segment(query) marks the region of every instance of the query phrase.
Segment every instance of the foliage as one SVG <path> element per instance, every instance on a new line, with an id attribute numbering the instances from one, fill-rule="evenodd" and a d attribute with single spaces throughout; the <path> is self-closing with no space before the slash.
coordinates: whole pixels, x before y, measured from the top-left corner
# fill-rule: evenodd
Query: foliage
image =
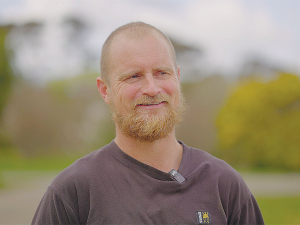
<path id="1" fill-rule="evenodd" d="M 110 112 L 101 97 L 96 86 L 96 78 L 100 74 L 90 73 L 85 73 L 85 74 L 64 80 L 56 81 L 49 83 L 47 89 L 53 96 L 64 105 L 64 109 L 69 112 L 73 113 L 68 115 L 72 121 L 79 124 L 79 128 L 81 129 L 81 137 L 85 143 L 88 143 L 88 147 L 93 150 L 101 147 L 107 144 L 113 140 L 115 136 L 115 126 L 111 118 Z"/>
<path id="2" fill-rule="evenodd" d="M 264 83 L 256 81 L 249 81 L 245 84 L 239 85 L 234 91 L 220 111 L 217 118 L 216 123 L 218 130 L 219 151 L 217 155 L 223 158 L 230 163 L 237 165 L 252 166 L 267 166 L 295 170 L 300 170 L 300 156 L 299 152 L 300 144 L 300 80 L 296 75 L 281 73 L 277 79 Z"/>
<path id="3" fill-rule="evenodd" d="M 6 47 L 5 43 L 6 37 L 8 30 L 6 27 L 2 27 L 0 26 L 0 75 L 0 117 L 1 117 L 3 110 L 8 98 L 10 93 L 13 80 L 13 75 L 9 62 L 7 55 Z"/>
<path id="4" fill-rule="evenodd" d="M 262 213 L 265 223 L 266 224 L 300 224 L 300 197 L 298 196 L 296 197 L 280 197 L 272 198 L 260 197 L 256 198 Z"/>
<path id="5" fill-rule="evenodd" d="M 6 105 L 9 97 L 11 93 L 12 86 L 14 77 L 9 62 L 6 49 L 6 37 L 10 27 L 6 27 L 0 26 L 0 153 L 2 148 L 2 147 L 7 148 L 11 143 L 6 131 L 3 127 L 3 122 L 2 124 L 3 116 L 3 112 Z"/>
<path id="6" fill-rule="evenodd" d="M 215 148 L 217 133 L 214 124 L 215 119 L 218 111 L 225 99 L 226 93 L 228 86 L 227 82 L 225 78 L 219 75 L 214 75 L 204 79 L 200 82 L 186 83 L 182 83 L 182 90 L 186 99 L 187 109 L 184 116 L 184 121 L 177 127 L 176 132 L 176 137 L 186 143 L 196 148 L 206 150 L 204 151 L 212 152 Z"/>
<path id="7" fill-rule="evenodd" d="M 23 156 L 30 157 L 35 157 L 43 155 L 52 155 L 62 153 L 70 155 L 76 154 L 87 153 L 101 147 L 105 144 L 109 143 L 114 137 L 114 126 L 112 122 L 108 108 L 102 100 L 96 86 L 96 74 L 88 74 L 69 79 L 50 82 L 44 87 L 39 86 L 22 81 L 16 84 L 14 91 L 7 106 L 4 117 L 5 126 L 11 138 L 14 147 L 21 152 Z"/>

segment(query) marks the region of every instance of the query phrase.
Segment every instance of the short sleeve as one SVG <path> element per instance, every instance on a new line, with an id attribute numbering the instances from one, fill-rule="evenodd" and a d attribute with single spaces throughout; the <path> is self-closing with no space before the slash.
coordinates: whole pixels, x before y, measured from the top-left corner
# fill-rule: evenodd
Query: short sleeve
<path id="1" fill-rule="evenodd" d="M 249 197 L 241 207 L 240 211 L 233 219 L 232 224 L 247 224 L 263 225 L 264 223 L 264 221 L 261 212 L 257 203 L 255 199 L 252 194 Z"/>
<path id="2" fill-rule="evenodd" d="M 218 186 L 219 184 L 219 192 L 223 208 L 225 213 L 227 217 L 227 224 L 259 225 L 264 223 L 259 207 L 254 197 L 247 186 L 245 182 L 241 176 L 236 170 L 231 169 L 223 172 L 220 176 Z"/>
<path id="3" fill-rule="evenodd" d="M 74 211 L 68 202 L 63 199 L 53 188 L 49 187 L 48 188 L 41 201 L 37 209 L 33 219 L 32 221 L 32 225 L 36 225 L 65 224 L 80 224 L 78 219 L 75 214 Z"/>

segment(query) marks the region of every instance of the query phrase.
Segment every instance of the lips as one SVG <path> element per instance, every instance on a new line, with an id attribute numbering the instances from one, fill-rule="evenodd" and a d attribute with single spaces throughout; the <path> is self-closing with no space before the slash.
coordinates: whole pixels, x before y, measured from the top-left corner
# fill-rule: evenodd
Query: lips
<path id="1" fill-rule="evenodd" d="M 163 94 L 159 93 L 158 95 L 154 96 L 143 95 L 136 99 L 132 102 L 132 109 L 139 107 L 147 109 L 152 109 L 158 108 L 164 105 L 165 103 L 168 104 L 170 103 L 170 96 L 166 95 L 168 94 Z"/>
<path id="2" fill-rule="evenodd" d="M 162 102 L 154 103 L 141 103 L 136 106 L 147 106 L 158 105 L 162 103 L 166 103 L 166 101 L 160 101 Z"/>

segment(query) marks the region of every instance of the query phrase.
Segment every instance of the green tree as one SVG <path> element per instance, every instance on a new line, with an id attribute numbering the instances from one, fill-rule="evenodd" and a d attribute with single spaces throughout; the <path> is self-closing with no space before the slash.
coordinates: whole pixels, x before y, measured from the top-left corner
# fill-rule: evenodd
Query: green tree
<path id="1" fill-rule="evenodd" d="M 13 80 L 14 78 L 13 73 L 10 66 L 7 53 L 6 44 L 6 37 L 11 27 L 7 26 L 0 26 L 0 79 L 0 150 L 3 150 L 9 143 L 8 138 L 6 137 L 2 122 L 3 111 L 7 102 L 8 99 L 11 92 Z"/>
<path id="2" fill-rule="evenodd" d="M 7 55 L 6 47 L 5 42 L 6 40 L 6 36 L 10 28 L 6 27 L 2 27 L 0 26 L 0 75 L 0 117 L 1 117 L 3 110 L 8 98 L 10 93 L 13 80 L 13 75 L 9 62 Z"/>
<path id="3" fill-rule="evenodd" d="M 227 101 L 219 113 L 216 122 L 218 130 L 219 151 L 218 154 L 227 161 L 236 165 L 257 166 L 266 166 L 289 169 L 300 170 L 300 80 L 298 76 L 290 74 L 281 73 L 277 79 L 264 83 L 256 81 L 250 81 L 237 87 Z"/>

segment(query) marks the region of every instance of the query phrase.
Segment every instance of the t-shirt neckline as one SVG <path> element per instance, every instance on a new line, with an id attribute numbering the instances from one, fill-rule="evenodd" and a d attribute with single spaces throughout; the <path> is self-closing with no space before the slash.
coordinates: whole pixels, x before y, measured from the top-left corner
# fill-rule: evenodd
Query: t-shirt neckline
<path id="1" fill-rule="evenodd" d="M 156 179 L 162 180 L 165 181 L 174 181 L 174 180 L 171 174 L 164 172 L 146 164 L 141 162 L 130 156 L 121 150 L 115 142 L 114 139 L 110 144 L 111 150 L 115 157 L 116 157 L 121 161 L 126 164 L 136 169 L 138 169 L 148 175 Z M 183 153 L 181 162 L 177 171 L 184 177 L 187 175 L 188 168 L 190 160 L 190 148 L 181 141 L 177 141 L 183 146 Z"/>

